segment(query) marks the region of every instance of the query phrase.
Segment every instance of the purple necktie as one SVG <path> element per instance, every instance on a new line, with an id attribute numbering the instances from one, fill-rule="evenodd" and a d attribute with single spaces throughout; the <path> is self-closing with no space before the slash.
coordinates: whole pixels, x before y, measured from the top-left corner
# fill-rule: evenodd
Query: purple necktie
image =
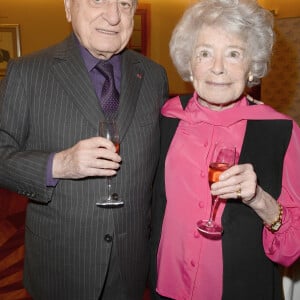
<path id="1" fill-rule="evenodd" d="M 111 63 L 107 62 L 100 62 L 96 65 L 96 69 L 101 72 L 105 79 L 102 89 L 102 91 L 100 101 L 101 107 L 103 112 L 107 119 L 115 119 L 116 117 L 119 104 L 119 93 L 116 88 L 115 85 L 114 77 L 113 72 L 113 67 Z"/>

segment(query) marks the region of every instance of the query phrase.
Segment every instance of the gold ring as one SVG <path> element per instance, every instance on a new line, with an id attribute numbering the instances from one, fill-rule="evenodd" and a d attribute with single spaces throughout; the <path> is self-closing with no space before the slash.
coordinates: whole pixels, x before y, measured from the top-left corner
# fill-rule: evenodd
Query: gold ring
<path id="1" fill-rule="evenodd" d="M 236 191 L 237 199 L 241 200 L 240 199 L 242 198 L 241 193 L 241 187 L 238 187 L 240 188 Z"/>

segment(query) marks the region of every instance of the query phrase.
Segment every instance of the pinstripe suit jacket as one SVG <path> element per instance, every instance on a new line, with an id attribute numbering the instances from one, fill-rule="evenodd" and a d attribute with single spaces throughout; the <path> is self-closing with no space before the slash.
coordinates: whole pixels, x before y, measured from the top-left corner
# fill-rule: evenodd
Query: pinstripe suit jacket
<path id="1" fill-rule="evenodd" d="M 126 202 L 123 208 L 107 209 L 99 208 L 95 204 L 105 189 L 105 180 L 99 177 L 76 180 L 60 180 L 56 187 L 45 187 L 46 170 L 49 154 L 70 147 L 79 141 L 97 135 L 99 119 L 104 119 L 96 95 L 72 35 L 60 44 L 26 57 L 21 58 L 10 63 L 6 78 L 1 84 L 0 105 L 0 182 L 2 186 L 27 196 L 30 200 L 27 210 L 26 222 L 25 261 L 24 281 L 26 287 L 35 299 L 50 300 L 98 299 L 103 286 L 112 244 L 105 241 L 105 235 L 112 235 L 120 257 L 121 276 L 134 299 L 143 293 L 148 269 L 148 251 L 149 211 L 152 181 L 157 163 L 159 150 L 159 127 L 158 122 L 160 108 L 168 93 L 166 74 L 162 67 L 137 53 L 129 50 L 122 51 L 122 68 L 121 91 L 118 124 L 120 130 L 122 165 L 112 183 L 115 189 Z"/>

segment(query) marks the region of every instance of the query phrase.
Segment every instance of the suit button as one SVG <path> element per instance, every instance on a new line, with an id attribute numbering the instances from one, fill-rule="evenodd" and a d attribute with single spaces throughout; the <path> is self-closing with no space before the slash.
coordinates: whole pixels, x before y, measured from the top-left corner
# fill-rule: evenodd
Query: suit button
<path id="1" fill-rule="evenodd" d="M 110 234 L 106 234 L 104 237 L 104 240 L 108 243 L 112 242 L 113 238 Z"/>

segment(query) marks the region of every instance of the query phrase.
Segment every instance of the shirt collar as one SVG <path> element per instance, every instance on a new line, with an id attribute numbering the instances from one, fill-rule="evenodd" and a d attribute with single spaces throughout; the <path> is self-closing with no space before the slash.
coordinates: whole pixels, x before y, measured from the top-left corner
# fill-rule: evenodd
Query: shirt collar
<path id="1" fill-rule="evenodd" d="M 81 45 L 76 36 L 75 39 L 77 41 L 80 51 L 83 60 L 88 72 L 90 72 L 101 60 L 93 56 L 86 48 Z M 121 69 L 121 55 L 119 54 L 115 54 L 117 55 L 113 55 L 108 61 L 113 65 L 114 73 L 119 74 Z"/>

